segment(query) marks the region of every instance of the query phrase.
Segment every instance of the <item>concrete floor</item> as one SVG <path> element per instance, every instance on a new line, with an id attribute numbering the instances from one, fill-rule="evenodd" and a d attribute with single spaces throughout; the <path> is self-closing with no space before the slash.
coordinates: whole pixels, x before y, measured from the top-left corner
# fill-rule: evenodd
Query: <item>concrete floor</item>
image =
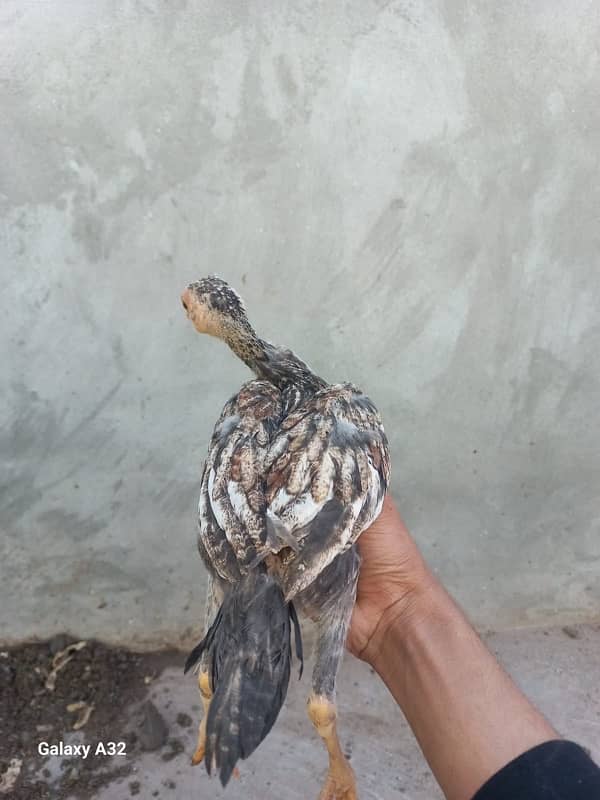
<path id="1" fill-rule="evenodd" d="M 144 798 L 226 798 L 230 800 L 304 800 L 317 797 L 326 766 L 325 755 L 305 715 L 305 698 L 309 681 L 292 681 L 286 705 L 272 733 L 249 761 L 241 765 L 239 782 L 234 780 L 224 793 L 217 780 L 208 778 L 203 767 L 191 768 L 188 760 L 195 744 L 195 725 L 182 728 L 176 720 L 181 711 L 197 717 L 198 701 L 193 677 L 183 678 L 180 667 L 167 668 L 151 686 L 150 696 L 171 730 L 175 730 L 186 749 L 168 762 L 158 752 L 146 753 L 136 762 L 134 775 L 112 783 L 97 794 L 97 800 L 127 800 L 135 793 Z M 486 642 L 528 695 L 549 718 L 561 734 L 589 748 L 594 758 L 600 761 L 600 625 L 549 629 L 521 630 L 486 635 Z M 367 666 L 348 656 L 342 670 L 339 689 L 342 740 L 357 775 L 361 800 L 434 800 L 442 796 L 401 713 L 391 700 L 386 689 Z M 132 792 L 130 784 L 139 782 Z"/>

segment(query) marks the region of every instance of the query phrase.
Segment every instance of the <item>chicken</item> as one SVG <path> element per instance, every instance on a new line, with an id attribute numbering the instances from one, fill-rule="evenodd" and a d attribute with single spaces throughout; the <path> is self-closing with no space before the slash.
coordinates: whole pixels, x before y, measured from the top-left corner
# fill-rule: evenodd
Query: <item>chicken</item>
<path id="1" fill-rule="evenodd" d="M 214 430 L 202 476 L 198 514 L 198 548 L 209 574 L 205 637 L 187 658 L 186 669 L 196 667 L 204 711 L 192 764 L 204 760 L 208 772 L 216 771 L 225 787 L 239 759 L 248 758 L 269 732 L 285 700 L 291 670 L 292 632 L 297 656 L 302 662 L 302 647 L 297 612 L 317 623 L 316 652 L 307 712 L 328 751 L 329 768 L 319 800 L 356 800 L 355 776 L 342 751 L 337 734 L 336 679 L 354 603 L 359 569 L 357 538 L 379 515 L 389 480 L 389 449 L 379 414 L 371 400 L 351 383 L 329 384 L 290 351 L 260 339 L 249 323 L 241 297 L 224 281 L 212 275 L 189 285 L 182 295 L 183 306 L 197 330 L 222 339 L 256 376 L 226 403 Z"/>

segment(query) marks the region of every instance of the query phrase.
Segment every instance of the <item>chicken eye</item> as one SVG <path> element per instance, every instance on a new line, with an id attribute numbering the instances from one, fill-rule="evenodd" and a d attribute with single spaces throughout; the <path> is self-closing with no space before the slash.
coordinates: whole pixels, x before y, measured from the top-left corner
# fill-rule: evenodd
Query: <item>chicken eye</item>
<path id="1" fill-rule="evenodd" d="M 188 307 L 185 301 L 183 299 L 182 302 L 183 307 L 186 311 L 186 312 L 188 311 Z"/>

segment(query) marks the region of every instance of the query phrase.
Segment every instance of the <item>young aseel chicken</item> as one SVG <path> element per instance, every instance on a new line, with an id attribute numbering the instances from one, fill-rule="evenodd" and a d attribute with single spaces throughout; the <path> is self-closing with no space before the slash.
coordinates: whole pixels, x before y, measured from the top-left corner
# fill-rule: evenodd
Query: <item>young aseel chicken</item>
<path id="1" fill-rule="evenodd" d="M 303 659 L 296 610 L 317 623 L 317 640 L 308 714 L 328 751 L 329 769 L 319 800 L 356 800 L 355 776 L 342 751 L 336 729 L 335 683 L 355 598 L 359 565 L 356 540 L 380 513 L 389 478 L 388 444 L 378 411 L 368 397 L 350 383 L 329 385 L 292 352 L 260 339 L 248 321 L 242 300 L 224 280 L 211 276 L 189 285 L 182 295 L 183 306 L 197 331 L 221 338 L 256 375 L 225 406 L 215 427 L 201 481 L 198 546 L 209 575 L 205 637 L 187 658 L 186 669 L 196 666 L 204 713 L 193 763 L 205 762 L 208 773 L 215 769 L 226 786 L 238 760 L 248 757 L 271 730 L 286 696 L 290 673 L 292 627 L 297 656 Z"/>

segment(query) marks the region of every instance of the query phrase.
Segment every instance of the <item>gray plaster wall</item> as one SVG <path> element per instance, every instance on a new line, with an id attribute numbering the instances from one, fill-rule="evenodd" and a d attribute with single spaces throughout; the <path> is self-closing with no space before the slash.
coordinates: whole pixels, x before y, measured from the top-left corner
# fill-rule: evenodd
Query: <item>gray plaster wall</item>
<path id="1" fill-rule="evenodd" d="M 186 643 L 200 628 L 204 575 L 195 550 L 195 505 L 200 469 L 212 424 L 222 404 L 248 374 L 219 341 L 198 337 L 183 316 L 178 295 L 188 281 L 215 271 L 240 288 L 259 333 L 296 350 L 329 380 L 353 380 L 370 393 L 382 410 L 393 451 L 393 494 L 429 561 L 480 626 L 497 627 L 600 617 L 600 411 L 600 283 L 600 5 L 590 2 L 424 2 L 400 0 L 253 2 L 6 0 L 0 5 L 1 413 L 1 576 L 2 640 L 43 637 L 62 630 L 140 646 Z"/>

